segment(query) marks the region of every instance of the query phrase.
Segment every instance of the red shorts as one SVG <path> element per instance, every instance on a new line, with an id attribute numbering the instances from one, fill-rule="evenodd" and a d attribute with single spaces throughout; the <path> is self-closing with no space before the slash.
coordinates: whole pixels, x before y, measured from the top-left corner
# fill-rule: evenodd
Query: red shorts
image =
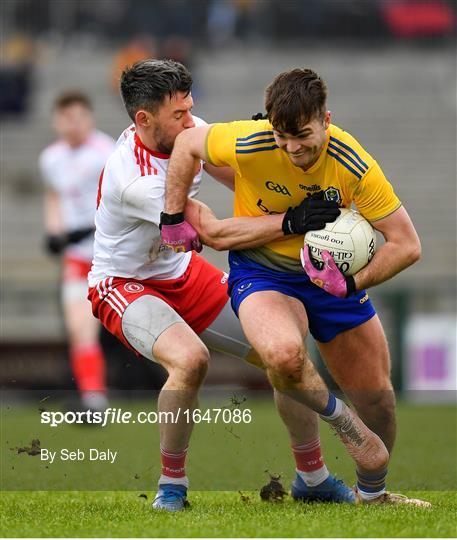
<path id="1" fill-rule="evenodd" d="M 64 255 L 63 260 L 62 273 L 63 271 L 63 281 L 65 282 L 78 281 L 83 280 L 87 281 L 87 276 L 91 269 L 92 262 L 85 259 L 81 259 L 71 255 Z"/>
<path id="2" fill-rule="evenodd" d="M 182 276 L 176 279 L 162 280 L 151 279 L 142 281 L 129 278 L 112 277 L 106 278 L 90 289 L 88 297 L 92 304 L 93 315 L 100 320 L 105 327 L 109 331 L 130 349 L 139 354 L 129 343 L 123 335 L 121 321 L 122 315 L 128 305 L 140 297 L 146 295 L 150 295 L 160 298 L 179 314 L 190 327 L 198 334 L 204 331 L 214 321 L 229 299 L 227 291 L 227 275 L 193 252 L 191 260 L 188 267 Z"/>

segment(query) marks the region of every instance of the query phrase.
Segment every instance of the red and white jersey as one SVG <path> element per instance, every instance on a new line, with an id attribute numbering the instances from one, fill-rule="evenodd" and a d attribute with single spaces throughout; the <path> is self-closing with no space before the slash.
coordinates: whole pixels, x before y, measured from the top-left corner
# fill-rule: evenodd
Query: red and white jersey
<path id="1" fill-rule="evenodd" d="M 108 135 L 99 131 L 94 131 L 84 144 L 74 148 L 64 141 L 60 140 L 49 146 L 40 154 L 39 163 L 44 184 L 58 193 L 61 207 L 61 216 L 65 232 L 93 227 L 96 207 L 97 188 L 100 175 L 107 159 L 115 147 L 115 141 Z M 91 260 L 93 256 L 93 237 L 90 235 L 76 244 L 72 244 L 66 249 L 66 253 L 84 259 Z"/>
<path id="2" fill-rule="evenodd" d="M 119 139 L 115 150 L 108 160 L 100 181 L 95 222 L 96 226 L 93 263 L 89 278 L 89 286 L 93 287 L 102 280 L 108 277 L 122 277 L 140 280 L 152 279 L 173 279 L 181 276 L 190 264 L 191 252 L 177 253 L 162 246 L 159 227 L 160 215 L 164 207 L 166 173 L 170 155 L 153 151 L 144 146 L 135 131 L 134 126 L 130 126 L 123 133 Z M 203 162 L 201 162 L 199 170 L 194 179 L 189 196 L 195 196 L 198 192 L 201 180 Z M 195 126 L 200 126 L 206 123 L 194 115 Z"/>

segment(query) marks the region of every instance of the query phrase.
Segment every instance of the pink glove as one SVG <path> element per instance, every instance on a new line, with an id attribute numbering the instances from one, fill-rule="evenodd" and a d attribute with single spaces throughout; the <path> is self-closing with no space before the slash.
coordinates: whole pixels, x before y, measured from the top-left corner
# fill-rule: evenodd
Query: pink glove
<path id="1" fill-rule="evenodd" d="M 173 250 L 176 252 L 185 252 L 193 250 L 199 252 L 203 249 L 197 232 L 187 221 L 182 221 L 181 223 L 170 225 L 162 224 L 161 228 L 162 244 Z"/>
<path id="2" fill-rule="evenodd" d="M 338 268 L 330 253 L 326 250 L 322 250 L 322 258 L 324 262 L 324 266 L 322 270 L 316 269 L 311 260 L 309 250 L 309 246 L 305 246 L 300 252 L 302 266 L 312 282 L 316 285 L 322 288 L 327 292 L 333 295 L 341 298 L 345 298 L 355 293 L 356 291 L 354 278 L 351 276 L 344 276 Z"/>

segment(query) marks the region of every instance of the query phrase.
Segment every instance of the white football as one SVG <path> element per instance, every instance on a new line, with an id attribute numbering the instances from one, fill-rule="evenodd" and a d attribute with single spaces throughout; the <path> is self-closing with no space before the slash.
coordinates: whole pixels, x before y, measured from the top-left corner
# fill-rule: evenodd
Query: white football
<path id="1" fill-rule="evenodd" d="M 322 249 L 330 252 L 340 270 L 346 275 L 352 275 L 368 264 L 376 251 L 376 237 L 375 232 L 369 222 L 365 220 L 361 214 L 351 209 L 342 208 L 340 216 L 332 223 L 327 223 L 325 229 L 307 232 L 303 242 L 310 247 L 310 252 L 317 268 L 322 267 L 323 263 L 321 255 Z"/>

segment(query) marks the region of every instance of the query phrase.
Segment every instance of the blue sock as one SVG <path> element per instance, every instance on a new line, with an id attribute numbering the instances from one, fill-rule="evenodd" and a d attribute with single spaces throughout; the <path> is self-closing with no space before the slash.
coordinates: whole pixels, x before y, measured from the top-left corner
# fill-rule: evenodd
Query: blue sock
<path id="1" fill-rule="evenodd" d="M 357 470 L 357 489 L 361 497 L 366 500 L 375 499 L 385 492 L 387 469 L 386 469 L 373 473 L 362 473 Z"/>
<path id="2" fill-rule="evenodd" d="M 339 398 L 335 397 L 330 391 L 329 393 L 328 401 L 326 407 L 320 414 L 321 418 L 325 420 L 334 420 L 339 417 L 342 411 L 343 406 L 343 402 Z"/>
<path id="3" fill-rule="evenodd" d="M 329 392 L 328 402 L 326 408 L 321 413 L 322 416 L 331 416 L 334 414 L 336 406 L 336 398 L 333 394 Z"/>

